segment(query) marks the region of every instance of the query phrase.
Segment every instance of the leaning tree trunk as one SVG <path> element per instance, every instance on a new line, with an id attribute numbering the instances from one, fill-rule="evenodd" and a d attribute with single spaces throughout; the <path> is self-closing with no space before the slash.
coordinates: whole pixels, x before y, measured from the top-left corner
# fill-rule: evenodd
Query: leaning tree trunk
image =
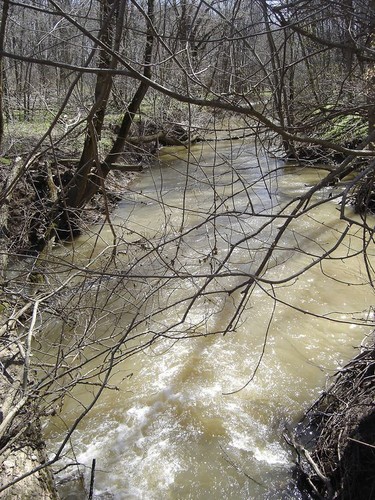
<path id="1" fill-rule="evenodd" d="M 138 111 L 141 104 L 147 92 L 149 85 L 147 82 L 141 82 L 123 118 L 117 138 L 111 150 L 102 165 L 102 170 L 108 173 L 112 164 L 116 163 L 125 145 L 125 142 L 135 115 Z M 149 21 L 144 58 L 144 76 L 151 80 L 151 67 L 153 43 L 154 38 L 152 25 L 154 14 L 154 0 L 149 0 L 147 16 Z"/>
<path id="2" fill-rule="evenodd" d="M 67 209 L 73 209 L 82 207 L 87 200 L 87 191 L 90 180 L 90 174 L 94 171 L 100 169 L 100 164 L 98 152 L 98 141 L 100 141 L 103 126 L 108 102 L 112 89 L 113 77 L 111 73 L 102 72 L 98 74 L 96 82 L 95 93 L 95 101 L 87 120 L 87 133 L 80 161 L 78 165 L 74 181 L 68 191 L 64 200 Z M 101 12 L 102 24 L 105 28 L 102 32 L 100 41 L 116 53 L 119 49 L 123 31 L 124 15 L 125 2 L 117 0 L 102 0 L 101 5 Z M 101 45 L 99 67 L 102 69 L 115 69 L 117 64 L 117 59 L 108 52 L 102 45 Z"/>
<path id="3" fill-rule="evenodd" d="M 98 124 L 89 123 L 89 136 L 86 143 L 75 179 L 75 185 L 69 191 L 66 198 L 66 209 L 68 210 L 83 207 L 100 188 L 111 169 L 111 166 L 116 162 L 123 151 L 135 114 L 137 113 L 149 87 L 147 82 L 142 81 L 133 97 L 124 116 L 116 139 L 110 151 L 103 162 L 100 162 L 97 151 L 97 140 L 100 136 L 97 126 Z M 154 0 L 148 0 L 147 20 L 146 43 L 144 57 L 144 69 L 143 73 L 146 78 L 151 79 L 151 68 L 154 34 L 153 22 L 154 14 Z M 105 102 L 101 99 L 102 110 L 105 110 L 108 97 Z M 113 78 L 108 74 L 108 79 Z M 104 122 L 98 122 L 102 126 Z M 101 119 L 104 120 L 104 113 Z"/>

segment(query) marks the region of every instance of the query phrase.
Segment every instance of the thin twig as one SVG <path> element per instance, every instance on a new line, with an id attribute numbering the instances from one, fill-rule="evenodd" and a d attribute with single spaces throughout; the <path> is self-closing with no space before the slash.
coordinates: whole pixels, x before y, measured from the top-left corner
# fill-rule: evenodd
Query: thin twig
<path id="1" fill-rule="evenodd" d="M 375 446 L 365 442 L 352 438 L 348 437 L 348 440 L 352 441 L 356 443 L 361 444 L 368 447 L 373 448 L 375 449 Z"/>
<path id="2" fill-rule="evenodd" d="M 36 300 L 34 304 L 33 312 L 28 334 L 26 339 L 25 352 L 24 370 L 23 377 L 23 384 L 22 389 L 24 394 L 26 394 L 27 390 L 28 381 L 28 377 L 30 365 L 31 347 L 32 339 L 36 321 L 40 300 Z"/>

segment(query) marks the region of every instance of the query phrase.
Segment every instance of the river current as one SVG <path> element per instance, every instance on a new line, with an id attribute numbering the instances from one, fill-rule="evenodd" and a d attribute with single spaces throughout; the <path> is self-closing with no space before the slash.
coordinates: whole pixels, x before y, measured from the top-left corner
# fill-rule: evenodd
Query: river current
<path id="1" fill-rule="evenodd" d="M 361 229 L 353 227 L 321 265 L 309 266 L 317 258 L 334 247 L 348 225 L 339 219 L 340 206 L 336 197 L 344 187 L 328 187 L 312 199 L 316 206 L 292 222 L 260 272 L 259 267 L 294 205 L 293 199 L 303 194 L 326 173 L 312 168 L 288 167 L 259 153 L 253 144 L 224 142 L 196 146 L 189 151 L 177 147 L 160 151 L 160 161 L 145 170 L 124 194 L 110 224 L 98 227 L 75 243 L 74 260 L 85 263 L 97 255 L 111 253 L 115 236 L 117 245 L 116 266 L 119 276 L 105 282 L 102 293 L 109 304 L 106 320 L 97 321 L 95 337 L 118 339 L 125 330 L 126 349 L 153 339 L 149 346 L 115 365 L 109 383 L 114 389 L 105 391 L 71 437 L 70 459 L 79 463 L 88 488 L 92 459 L 96 459 L 94 498 L 134 499 L 266 499 L 299 498 L 290 486 L 291 470 L 296 457 L 282 435 L 286 427 L 295 425 L 309 406 L 314 402 L 337 369 L 350 359 L 374 324 L 366 321 L 371 315 L 374 297 L 359 250 L 363 242 Z M 47 429 L 50 448 L 56 447 L 95 389 L 82 384 L 66 400 L 61 417 L 52 417 Z M 86 498 L 69 482 L 60 490 L 64 498 Z M 61 258 L 71 259 L 72 249 L 59 249 Z M 374 262 L 374 248 L 368 246 L 368 258 Z M 134 327 L 128 327 L 135 318 L 140 320 Z M 98 289 L 90 292 L 98 301 Z"/>

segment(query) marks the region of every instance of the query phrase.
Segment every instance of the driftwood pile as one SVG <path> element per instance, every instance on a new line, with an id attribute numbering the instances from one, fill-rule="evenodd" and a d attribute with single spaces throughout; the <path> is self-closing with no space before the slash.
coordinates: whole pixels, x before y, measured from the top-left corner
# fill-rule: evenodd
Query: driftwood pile
<path id="1" fill-rule="evenodd" d="M 338 373 L 335 381 L 331 388 L 321 396 L 307 414 L 304 430 L 308 429 L 315 437 L 315 442 L 303 447 L 296 446 L 299 456 L 298 476 L 300 489 L 305 492 L 308 498 L 341 499 L 358 499 L 368 500 L 375 497 L 375 343 L 367 347 Z M 309 453 L 305 448 L 311 448 Z M 302 440 L 301 436 L 296 440 Z"/>

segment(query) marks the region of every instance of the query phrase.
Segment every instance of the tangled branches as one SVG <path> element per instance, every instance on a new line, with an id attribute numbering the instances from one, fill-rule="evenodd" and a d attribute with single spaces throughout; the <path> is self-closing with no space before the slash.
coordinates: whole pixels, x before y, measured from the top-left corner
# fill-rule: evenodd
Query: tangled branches
<path id="1" fill-rule="evenodd" d="M 355 196 L 355 209 L 357 213 L 361 214 L 365 214 L 369 212 L 375 213 L 375 170 L 372 170 L 359 184 L 356 191 Z"/>
<path id="2" fill-rule="evenodd" d="M 334 384 L 321 397 L 308 412 L 309 428 L 314 430 L 317 436 L 313 451 L 308 456 L 310 460 L 300 454 L 300 466 L 301 480 L 315 498 L 366 499 L 373 498 L 375 483 L 375 423 L 374 392 L 375 368 L 375 346 L 373 342 L 339 372 Z"/>

